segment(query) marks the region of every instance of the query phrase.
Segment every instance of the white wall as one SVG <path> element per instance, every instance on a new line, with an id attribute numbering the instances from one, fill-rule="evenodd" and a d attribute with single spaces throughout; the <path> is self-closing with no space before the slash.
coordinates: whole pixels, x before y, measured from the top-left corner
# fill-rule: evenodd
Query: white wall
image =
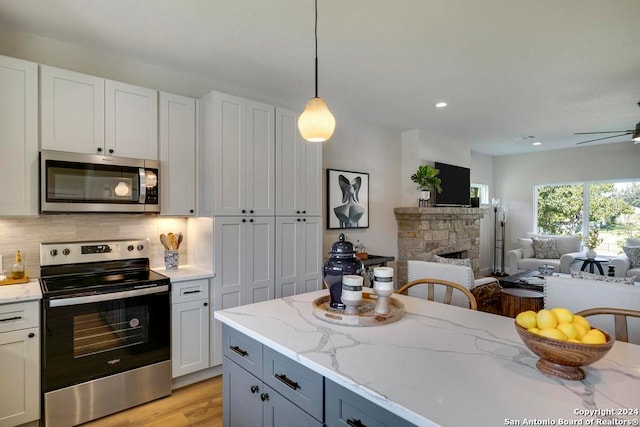
<path id="1" fill-rule="evenodd" d="M 357 240 L 364 244 L 368 253 L 397 257 L 397 227 L 393 209 L 400 206 L 400 177 L 399 168 L 401 161 L 399 134 L 375 129 L 368 125 L 358 123 L 343 114 L 336 117 L 336 130 L 332 138 L 323 144 L 323 207 L 325 227 L 323 242 L 323 249 L 325 256 L 342 231 L 349 241 L 355 244 Z M 326 226 L 326 168 L 369 173 L 369 229 L 328 230 Z"/>
<path id="2" fill-rule="evenodd" d="M 517 248 L 517 238 L 524 236 L 526 232 L 535 230 L 535 218 L 533 217 L 534 185 L 594 181 L 640 179 L 640 146 L 629 142 L 590 146 L 564 150 L 548 151 L 533 154 L 496 157 L 494 161 L 494 169 L 495 195 L 510 208 L 506 232 L 506 250 Z"/>
<path id="3" fill-rule="evenodd" d="M 480 222 L 480 269 L 482 274 L 489 274 L 490 270 L 493 265 L 494 214 L 490 205 L 481 205 L 481 207 L 486 209 L 486 214 Z M 492 199 L 494 190 L 493 171 L 493 157 L 473 152 L 471 152 L 471 182 L 478 184 L 484 184 L 489 186 L 489 191 L 488 200 Z"/>

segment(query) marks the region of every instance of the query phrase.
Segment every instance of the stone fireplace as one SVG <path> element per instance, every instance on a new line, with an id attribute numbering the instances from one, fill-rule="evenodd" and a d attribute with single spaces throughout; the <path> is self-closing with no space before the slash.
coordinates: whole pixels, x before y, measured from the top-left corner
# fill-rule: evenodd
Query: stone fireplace
<path id="1" fill-rule="evenodd" d="M 432 261 L 434 255 L 456 258 L 469 258 L 476 277 L 478 276 L 480 264 L 479 255 L 480 233 L 480 221 L 488 210 L 481 208 L 451 207 L 402 207 L 393 209 L 395 214 L 398 225 L 398 257 L 396 277 L 398 287 L 407 282 L 407 260 L 413 260 Z"/>

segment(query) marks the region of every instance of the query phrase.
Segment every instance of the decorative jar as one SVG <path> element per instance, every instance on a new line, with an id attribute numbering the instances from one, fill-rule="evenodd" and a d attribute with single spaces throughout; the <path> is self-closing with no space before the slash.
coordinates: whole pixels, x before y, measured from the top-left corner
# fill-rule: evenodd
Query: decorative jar
<path id="1" fill-rule="evenodd" d="M 355 275 L 364 276 L 365 268 L 361 260 L 356 257 L 356 253 L 353 244 L 345 240 L 345 235 L 341 233 L 337 242 L 334 242 L 329 253 L 329 257 L 323 262 L 323 280 L 325 285 L 329 290 L 331 299 L 330 306 L 335 309 L 345 309 L 346 307 L 341 298 L 342 290 L 342 281 L 344 275 Z"/>

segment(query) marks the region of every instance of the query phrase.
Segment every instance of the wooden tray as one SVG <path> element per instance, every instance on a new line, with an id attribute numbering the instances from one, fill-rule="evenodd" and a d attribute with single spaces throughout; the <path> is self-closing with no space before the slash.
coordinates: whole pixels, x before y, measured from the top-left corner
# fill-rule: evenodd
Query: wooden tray
<path id="1" fill-rule="evenodd" d="M 313 301 L 313 312 L 314 316 L 324 321 L 331 323 L 348 326 L 357 326 L 361 327 L 378 326 L 395 322 L 404 316 L 404 305 L 397 299 L 390 297 L 390 313 L 383 315 L 375 314 L 374 312 L 377 296 L 372 293 L 363 293 L 363 299 L 358 307 L 358 314 L 345 314 L 344 310 L 338 310 L 330 307 L 330 294 L 320 297 Z"/>
<path id="2" fill-rule="evenodd" d="M 24 278 L 20 279 L 8 279 L 1 281 L 0 282 L 0 286 L 6 285 L 10 285 L 26 283 L 30 281 L 29 277 L 25 276 Z"/>

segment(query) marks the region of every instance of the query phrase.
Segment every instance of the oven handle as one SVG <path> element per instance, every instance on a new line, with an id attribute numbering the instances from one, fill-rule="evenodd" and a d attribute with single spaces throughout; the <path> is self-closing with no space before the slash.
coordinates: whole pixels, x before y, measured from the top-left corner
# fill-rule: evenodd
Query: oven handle
<path id="1" fill-rule="evenodd" d="M 169 291 L 169 285 L 161 285 L 161 286 L 138 289 L 119 292 L 99 294 L 87 296 L 65 298 L 49 300 L 49 307 L 60 307 L 105 301 L 109 301 L 128 298 L 145 295 L 160 293 Z"/>

